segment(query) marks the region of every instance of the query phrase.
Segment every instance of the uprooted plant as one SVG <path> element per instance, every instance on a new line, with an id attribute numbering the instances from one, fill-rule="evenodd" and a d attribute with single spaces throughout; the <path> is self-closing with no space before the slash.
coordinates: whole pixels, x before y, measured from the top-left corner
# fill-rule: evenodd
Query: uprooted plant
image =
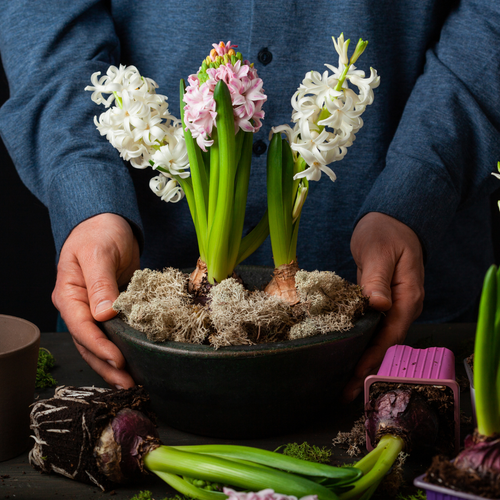
<path id="1" fill-rule="evenodd" d="M 372 496 L 383 481 L 384 492 L 395 489 L 401 481 L 402 463 L 401 457 L 417 454 L 430 456 L 437 449 L 449 452 L 454 443 L 454 408 L 453 395 L 444 388 L 427 385 L 417 385 L 394 382 L 376 382 L 370 386 L 370 398 L 365 408 L 365 415 L 357 421 L 350 432 L 340 432 L 332 443 L 348 446 L 348 453 L 352 456 L 359 454 L 365 443 L 365 436 L 374 448 L 367 455 L 352 465 L 363 471 L 363 476 L 354 482 L 340 495 L 341 499 L 367 500 Z"/>
<path id="2" fill-rule="evenodd" d="M 401 452 L 409 453 L 414 451 L 418 452 L 427 446 L 438 433 L 438 418 L 432 407 L 416 392 L 406 388 L 387 391 L 371 400 L 366 410 L 365 428 L 368 432 L 368 437 L 375 446 L 373 450 L 353 465 L 362 471 L 363 475 L 346 488 L 340 496 L 340 500 L 360 499 L 367 500 L 372 496 L 397 459 Z"/>
<path id="3" fill-rule="evenodd" d="M 60 387 L 53 398 L 35 403 L 31 415 L 31 427 L 34 432 L 35 445 L 29 454 L 30 463 L 41 471 L 58 473 L 70 478 L 98 486 L 104 491 L 119 483 L 131 480 L 145 473 L 154 473 L 176 490 L 187 497 L 203 500 L 223 500 L 230 496 L 222 491 L 222 485 L 237 490 L 255 491 L 269 489 L 279 494 L 301 497 L 315 494 L 319 500 L 334 500 L 338 498 L 337 492 L 358 478 L 361 473 L 357 468 L 339 468 L 298 459 L 285 455 L 255 448 L 231 445 L 166 446 L 161 443 L 155 426 L 149 416 L 149 399 L 142 388 L 116 391 L 92 387 Z M 205 489 L 207 481 L 212 485 Z"/>

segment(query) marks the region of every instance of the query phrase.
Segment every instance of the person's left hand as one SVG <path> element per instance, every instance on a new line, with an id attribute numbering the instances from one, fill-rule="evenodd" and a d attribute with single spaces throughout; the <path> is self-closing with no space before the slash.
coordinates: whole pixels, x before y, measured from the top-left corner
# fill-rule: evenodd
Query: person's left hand
<path id="1" fill-rule="evenodd" d="M 386 313 L 378 332 L 356 366 L 354 376 L 344 389 L 344 400 L 349 403 L 361 392 L 365 378 L 371 374 L 376 373 L 388 348 L 393 345 L 403 343 L 409 326 L 422 312 L 424 293 L 424 271 L 422 246 L 419 239 L 412 229 L 395 219 L 382 213 L 373 212 L 366 215 L 358 222 L 351 239 L 351 251 L 358 270 L 357 275 L 358 284 L 363 287 L 364 294 L 370 298 L 370 306 Z"/>

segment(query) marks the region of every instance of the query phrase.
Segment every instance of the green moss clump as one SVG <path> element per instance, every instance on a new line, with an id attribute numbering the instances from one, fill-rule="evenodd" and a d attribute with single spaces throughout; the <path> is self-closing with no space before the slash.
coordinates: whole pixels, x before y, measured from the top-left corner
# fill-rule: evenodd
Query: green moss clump
<path id="1" fill-rule="evenodd" d="M 39 352 L 35 387 L 38 389 L 53 387 L 58 383 L 51 374 L 50 371 L 54 366 L 55 362 L 55 358 L 48 350 L 44 348 L 40 348 Z"/>
<path id="2" fill-rule="evenodd" d="M 146 491 L 141 491 L 137 494 L 133 496 L 130 500 L 154 500 L 152 492 L 148 490 L 144 490 Z M 174 497 L 168 498 L 170 497 L 166 497 L 162 500 L 187 500 L 187 498 L 181 495 L 175 495 Z"/>
<path id="3" fill-rule="evenodd" d="M 289 456 L 300 459 L 318 463 L 328 464 L 331 462 L 332 452 L 328 447 L 319 447 L 305 442 L 301 444 L 290 443 L 284 446 L 282 453 Z M 283 447 L 279 447 L 276 451 L 280 450 Z"/>
<path id="4" fill-rule="evenodd" d="M 396 500 L 426 500 L 426 493 L 422 490 L 418 489 L 420 490 L 417 490 L 416 494 L 404 495 L 400 493 L 396 496 Z"/>

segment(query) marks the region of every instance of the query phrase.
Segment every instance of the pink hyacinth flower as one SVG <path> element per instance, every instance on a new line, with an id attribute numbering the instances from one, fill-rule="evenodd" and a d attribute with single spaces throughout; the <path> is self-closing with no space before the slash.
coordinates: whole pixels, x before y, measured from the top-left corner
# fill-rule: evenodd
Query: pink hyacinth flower
<path id="1" fill-rule="evenodd" d="M 224 494 L 228 495 L 228 500 L 297 500 L 297 497 L 293 496 L 289 496 L 282 494 L 275 493 L 273 489 L 265 489 L 258 492 L 238 492 L 233 490 L 229 488 L 224 487 L 223 490 Z M 309 495 L 301 498 L 300 500 L 318 500 L 317 495 Z"/>
<path id="2" fill-rule="evenodd" d="M 205 151 L 213 142 L 210 138 L 212 134 L 213 127 L 216 126 L 216 105 L 213 95 L 216 84 L 222 79 L 228 87 L 232 100 L 235 129 L 235 134 L 241 129 L 247 132 L 257 132 L 261 126 L 261 122 L 265 114 L 262 107 L 267 98 L 263 91 L 263 82 L 258 76 L 256 70 L 249 65 L 248 61 L 242 62 L 238 59 L 234 65 L 230 62 L 221 65 L 217 68 L 207 68 L 206 73 L 208 78 L 202 85 L 197 75 L 190 75 L 184 98 L 185 105 L 184 109 L 185 113 L 184 117 L 186 126 L 191 132 L 193 137 L 197 142 L 200 148 Z M 211 57 L 224 55 L 235 46 L 231 46 L 229 41 L 226 46 L 222 43 L 214 46 Z"/>

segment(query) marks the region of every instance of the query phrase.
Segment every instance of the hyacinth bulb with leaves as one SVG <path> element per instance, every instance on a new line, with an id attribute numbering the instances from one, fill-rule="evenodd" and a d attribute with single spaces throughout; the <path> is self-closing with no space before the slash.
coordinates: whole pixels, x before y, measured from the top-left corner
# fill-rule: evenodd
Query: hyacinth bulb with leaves
<path id="1" fill-rule="evenodd" d="M 295 274 L 299 270 L 296 252 L 300 217 L 307 195 L 310 181 L 320 181 L 322 171 L 333 181 L 337 180 L 335 174 L 328 165 L 343 159 L 364 123 L 361 117 L 367 106 L 373 103 L 374 97 L 373 90 L 379 86 L 380 80 L 376 70 L 372 68 L 368 77 L 354 65 L 369 43 L 360 39 L 352 55 L 348 57 L 349 40 L 344 41 L 343 33 L 333 43 L 339 57 L 337 67 L 325 64 L 332 74 L 309 71 L 292 98 L 292 120 L 295 126 L 283 125 L 274 128 L 268 154 L 268 175 L 267 184 L 270 233 L 275 269 L 274 277 L 266 289 L 268 293 L 279 296 L 292 304 L 299 302 L 295 285 Z M 357 94 L 349 85 L 357 87 Z M 282 140 L 281 133 L 287 137 Z"/>
<path id="2" fill-rule="evenodd" d="M 360 477 L 362 471 L 351 467 L 340 468 L 311 462 L 257 448 L 234 445 L 216 445 L 171 446 L 163 445 L 151 417 L 149 396 L 142 387 L 115 391 L 109 389 L 92 387 L 62 387 L 58 388 L 52 398 L 35 402 L 31 412 L 31 427 L 35 443 L 29 455 L 29 462 L 37 469 L 46 473 L 54 472 L 68 478 L 97 486 L 104 491 L 113 489 L 119 484 L 134 481 L 149 473 L 155 474 L 181 494 L 197 500 L 251 500 L 294 500 L 305 497 L 309 500 L 338 500 L 338 495 Z M 260 492 L 250 494 L 246 497 L 244 492 Z"/>
<path id="3" fill-rule="evenodd" d="M 261 222 L 243 239 L 242 234 L 250 172 L 253 135 L 260 127 L 264 114 L 262 106 L 266 99 L 262 89 L 262 82 L 253 66 L 234 50 L 237 46 L 222 42 L 216 44 L 199 69 L 198 73 L 188 76 L 188 87 L 181 79 L 181 120 L 170 114 L 166 96 L 156 94 L 157 83 L 141 75 L 135 66 L 110 67 L 104 77 L 99 72 L 92 75 L 92 85 L 85 88 L 93 92 L 91 100 L 110 109 L 94 120 L 98 129 L 131 165 L 137 168 L 152 167 L 159 174 L 150 180 L 150 188 L 164 201 L 177 202 L 186 197 L 195 227 L 200 255 L 197 268 L 191 277 L 191 288 L 199 286 L 204 280 L 214 284 L 232 275 L 234 267 L 257 249 L 269 234 L 267 213 L 263 214 Z"/>
<path id="4" fill-rule="evenodd" d="M 464 441 L 464 448 L 452 463 L 442 457 L 436 456 L 425 477 L 425 481 L 487 498 L 500 498 L 500 269 L 495 265 L 491 265 L 485 276 L 481 295 L 474 347 L 474 381 L 477 427 L 472 435 L 467 436 Z"/>
<path id="5" fill-rule="evenodd" d="M 189 157 L 193 191 L 192 213 L 197 232 L 200 257 L 197 268 L 191 277 L 191 283 L 195 285 L 204 279 L 205 267 L 209 283 L 219 282 L 232 275 L 234 267 L 259 247 L 268 235 L 267 213 L 257 227 L 242 240 L 242 235 L 250 173 L 253 137 L 253 133 L 259 130 L 264 113 L 261 108 L 266 99 L 262 87 L 263 83 L 252 64 L 243 59 L 242 55 L 234 50 L 237 46 L 221 42 L 214 45 L 210 54 L 203 62 L 198 72 L 189 77 L 187 88 L 181 80 L 181 97 L 185 103 L 182 118 L 185 125 L 184 134 Z"/>

